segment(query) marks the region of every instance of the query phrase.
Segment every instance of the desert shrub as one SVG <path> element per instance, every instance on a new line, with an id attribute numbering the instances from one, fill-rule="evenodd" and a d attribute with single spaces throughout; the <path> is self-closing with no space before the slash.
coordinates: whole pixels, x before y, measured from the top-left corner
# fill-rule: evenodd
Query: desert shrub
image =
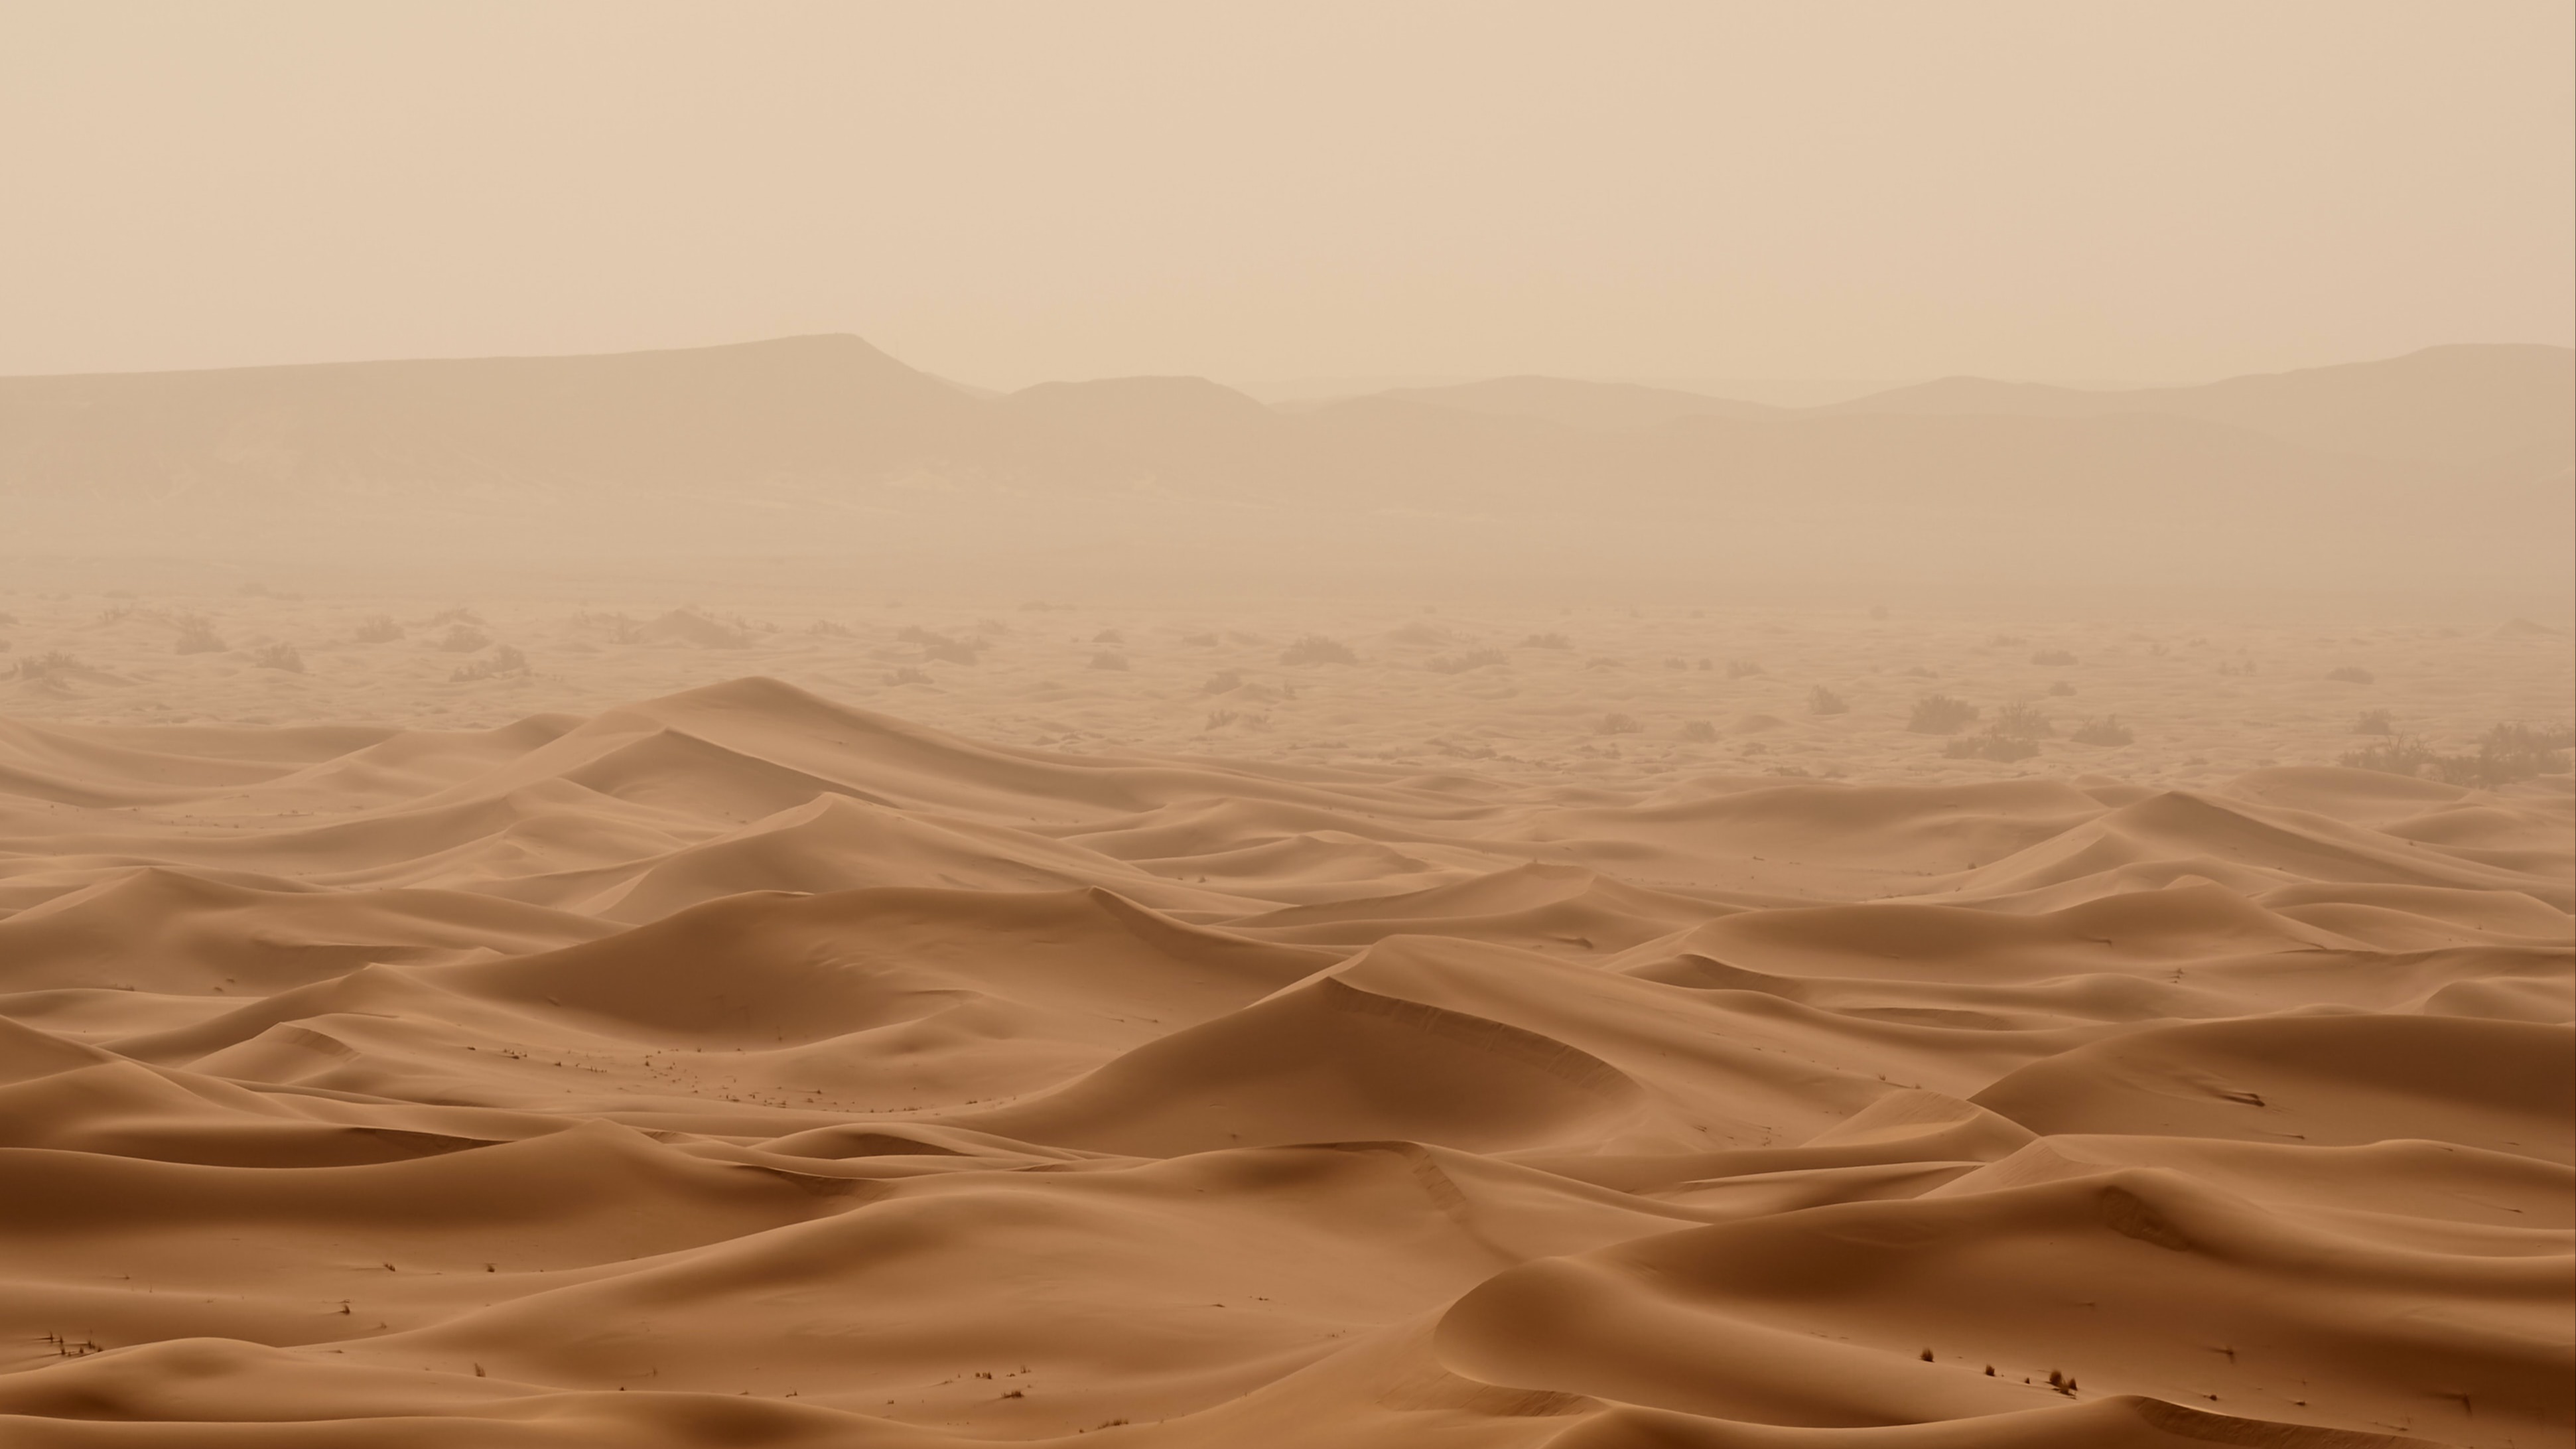
<path id="1" fill-rule="evenodd" d="M 902 666 L 888 673 L 883 679 L 888 686 L 918 685 L 930 685 L 935 682 L 930 675 L 915 666 Z"/>
<path id="2" fill-rule="evenodd" d="M 391 642 L 403 638 L 404 630 L 388 615 L 379 614 L 362 621 L 355 631 L 353 637 L 356 642 L 369 644 Z"/>
<path id="3" fill-rule="evenodd" d="M 305 672 L 305 666 L 298 650 L 290 644 L 280 642 L 262 646 L 252 653 L 254 666 L 301 674 Z"/>
<path id="4" fill-rule="evenodd" d="M 1978 708 L 1947 694 L 1933 694 L 1919 699 L 1911 710 L 1907 727 L 1910 732 L 1926 734 L 1955 734 L 1977 718 Z"/>
<path id="5" fill-rule="evenodd" d="M 2009 648 L 2021 646 L 2028 641 L 2021 636 L 1999 633 L 1989 637 L 1988 644 L 1992 647 Z"/>
<path id="6" fill-rule="evenodd" d="M 1672 671 L 1686 671 L 1689 667 L 1688 661 L 1682 657 L 1674 656 L 1667 656 L 1662 663 L 1665 669 Z"/>
<path id="7" fill-rule="evenodd" d="M 1952 759 L 1981 759 L 2009 763 L 2028 758 L 2039 753 L 2039 747 L 2035 741 L 2024 737 L 2001 734 L 1990 728 L 1974 735 L 1953 739 L 1944 747 L 1944 757 Z"/>
<path id="8" fill-rule="evenodd" d="M 436 646 L 442 651 L 466 653 L 482 650 L 492 642 L 489 636 L 482 631 L 468 624 L 460 622 L 452 625 Z"/>
<path id="9" fill-rule="evenodd" d="M 1479 648 L 1457 654 L 1437 657 L 1426 662 L 1424 667 L 1434 672 L 1445 674 L 1458 674 L 1490 666 L 1505 664 L 1508 658 L 1502 651 L 1490 648 Z"/>
<path id="10" fill-rule="evenodd" d="M 2566 726 L 2533 727 L 2517 723 L 2499 723 L 2486 732 L 2474 752 L 2444 755 L 2416 736 L 2396 735 L 2339 756 L 2339 763 L 2351 767 L 2412 776 L 2428 776 L 2455 785 L 2492 788 L 2546 773 L 2566 772 L 2570 767 L 2569 752 L 2576 743 L 2576 731 Z"/>
<path id="11" fill-rule="evenodd" d="M 2360 685 L 2367 685 L 2375 683 L 2375 676 L 2369 671 L 2353 666 L 2344 666 L 2328 671 L 2324 676 L 2327 680 Z"/>
<path id="12" fill-rule="evenodd" d="M 1586 661 L 1585 668 L 1589 670 L 1606 670 L 1624 667 L 1622 661 L 1616 658 L 1607 656 L 1595 656 Z"/>
<path id="13" fill-rule="evenodd" d="M 2051 682 L 2046 691 L 2049 696 L 2056 697 L 2071 697 L 2077 693 L 2076 688 L 2070 683 L 2061 679 Z"/>
<path id="14" fill-rule="evenodd" d="M 1399 643 L 1429 647 L 1434 647 L 1451 642 L 1454 637 L 1448 630 L 1416 620 L 1390 631 L 1387 638 Z"/>
<path id="15" fill-rule="evenodd" d="M 1570 639 L 1563 633 L 1533 633 L 1524 639 L 1520 647 L 1565 650 L 1573 648 Z"/>
<path id="16" fill-rule="evenodd" d="M 1820 684 L 1811 690 L 1808 700 L 1809 713 L 1820 716 L 1840 715 L 1849 712 L 1849 703 L 1844 697 Z"/>
<path id="17" fill-rule="evenodd" d="M 2372 709 L 2359 712 L 2350 733 L 2367 736 L 2391 736 L 2395 734 L 2391 712 L 2385 709 Z"/>
<path id="18" fill-rule="evenodd" d="M 1681 729 L 1682 739 L 1697 743 L 1713 743 L 1718 739 L 1718 733 L 1713 723 L 1705 720 L 1692 720 L 1684 723 Z"/>
<path id="19" fill-rule="evenodd" d="M 852 631 L 845 626 L 828 620 L 817 619 L 808 626 L 807 632 L 813 635 L 827 637 L 852 637 Z"/>
<path id="20" fill-rule="evenodd" d="M 1226 709 L 1210 711 L 1206 719 L 1205 730 L 1213 731 L 1235 723 L 1243 716 L 1237 711 Z"/>
<path id="21" fill-rule="evenodd" d="M 451 671 L 450 682 L 474 682 L 514 675 L 523 675 L 530 672 L 529 662 L 521 651 L 513 646 L 502 645 L 487 658 L 466 663 Z"/>
<path id="22" fill-rule="evenodd" d="M 1700 671 L 1711 671 L 1715 667 L 1712 659 L 1704 657 L 1696 662 L 1695 668 Z"/>
<path id="23" fill-rule="evenodd" d="M 2105 746 L 2123 746 L 2134 742 L 2134 733 L 2114 715 L 2089 717 L 2070 734 L 2070 738 L 2077 743 Z"/>
<path id="24" fill-rule="evenodd" d="M 2072 666 L 2079 663 L 2077 656 L 2066 650 L 2049 650 L 2045 649 L 2033 653 L 2030 657 L 2031 664 L 2048 667 L 2059 667 Z"/>
<path id="25" fill-rule="evenodd" d="M 969 666 L 979 663 L 979 651 L 976 645 L 963 641 L 944 640 L 925 647 L 923 657 L 926 662 L 946 662 Z"/>
<path id="26" fill-rule="evenodd" d="M 179 632 L 174 651 L 182 655 L 221 651 L 229 647 L 216 633 L 209 621 L 199 616 L 189 615 L 177 620 Z"/>
<path id="27" fill-rule="evenodd" d="M 1235 671 L 1221 671 L 1211 676 L 1202 686 L 1202 695 L 1221 695 L 1242 687 L 1243 681 L 1241 675 Z"/>
<path id="28" fill-rule="evenodd" d="M 1283 665 L 1304 666 L 1331 664 L 1350 665 L 1358 663 L 1358 657 L 1346 646 L 1325 636 L 1310 634 L 1297 639 L 1279 656 Z"/>
<path id="29" fill-rule="evenodd" d="M 14 671 L 18 678 L 31 681 L 67 675 L 82 668 L 80 662 L 68 652 L 57 649 L 21 660 Z"/>
<path id="30" fill-rule="evenodd" d="M 430 627 L 442 624 L 480 624 L 485 622 L 480 615 L 468 608 L 458 607 L 442 611 L 430 617 L 426 622 Z"/>
<path id="31" fill-rule="evenodd" d="M 1115 628 L 1106 628 L 1094 635 L 1091 642 L 1102 644 L 1116 645 L 1125 643 L 1123 632 Z"/>
<path id="32" fill-rule="evenodd" d="M 2239 661 L 2221 660 L 2215 671 L 2222 676 L 2236 675 L 2251 676 L 2257 672 L 2254 661 L 2248 659 Z"/>
<path id="33" fill-rule="evenodd" d="M 1102 651 L 1095 654 L 1089 662 L 1089 667 L 1096 670 L 1128 671 L 1130 667 L 1129 662 L 1125 656 L 1113 651 Z"/>
<path id="34" fill-rule="evenodd" d="M 117 604 L 102 610 L 96 622 L 97 626 L 104 627 L 121 623 L 135 615 L 135 607 L 131 604 Z"/>
<path id="35" fill-rule="evenodd" d="M 1611 735 L 1641 733 L 1645 727 L 1642 721 L 1631 715 L 1623 713 L 1611 713 L 1604 716 L 1596 726 L 1596 733 Z"/>
<path id="36" fill-rule="evenodd" d="M 16 614 L 5 611 L 0 611 L 0 626 L 14 626 L 21 622 Z"/>
<path id="37" fill-rule="evenodd" d="M 1220 642 L 1218 636 L 1212 633 L 1196 633 L 1182 637 L 1181 644 L 1191 647 L 1216 647 Z"/>
<path id="38" fill-rule="evenodd" d="M 2050 722 L 2034 705 L 2026 702 L 2014 702 L 2003 707 L 1989 726 L 1990 732 L 2006 736 L 2034 740 L 2052 737 L 2055 733 Z"/>
<path id="39" fill-rule="evenodd" d="M 1726 662 L 1725 672 L 1729 680 L 1763 675 L 1765 671 L 1758 662 L 1738 659 L 1731 659 Z"/>

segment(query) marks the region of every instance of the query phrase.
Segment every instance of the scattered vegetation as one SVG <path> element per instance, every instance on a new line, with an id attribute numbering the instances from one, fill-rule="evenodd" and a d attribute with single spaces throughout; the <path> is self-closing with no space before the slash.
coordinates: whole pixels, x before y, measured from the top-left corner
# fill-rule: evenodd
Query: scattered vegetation
<path id="1" fill-rule="evenodd" d="M 21 660 L 14 670 L 15 677 L 30 681 L 65 676 L 83 668 L 77 658 L 65 651 L 57 649 Z"/>
<path id="2" fill-rule="evenodd" d="M 1434 672 L 1445 674 L 1460 674 L 1484 667 L 1507 664 L 1507 657 L 1501 650 L 1490 648 L 1479 648 L 1452 655 L 1436 657 L 1426 662 L 1424 667 Z"/>
<path id="3" fill-rule="evenodd" d="M 1906 729 L 1914 733 L 1946 735 L 1955 734 L 1978 718 L 1979 711 L 1977 707 L 1949 695 L 1936 693 L 1919 699 L 1911 711 Z"/>
<path id="4" fill-rule="evenodd" d="M 298 650 L 290 644 L 279 642 L 261 646 L 252 653 L 254 666 L 301 674 L 305 672 L 305 666 Z"/>
<path id="5" fill-rule="evenodd" d="M 889 686 L 918 685 L 931 685 L 935 683 L 931 676 L 919 668 L 906 665 L 887 673 L 883 681 Z"/>
<path id="6" fill-rule="evenodd" d="M 487 634 L 467 623 L 459 622 L 453 624 L 437 646 L 440 650 L 447 652 L 468 653 L 478 651 L 490 645 L 493 641 Z"/>
<path id="7" fill-rule="evenodd" d="M 2097 717 L 2089 717 L 2070 733 L 2070 739 L 2077 743 L 2102 746 L 2123 746 L 2134 742 L 2134 732 L 2120 722 L 2116 714 Z"/>
<path id="8" fill-rule="evenodd" d="M 2562 773 L 2570 770 L 2570 750 L 2576 747 L 2576 730 L 2564 725 L 2535 727 L 2517 723 L 2498 723 L 2481 738 L 2474 752 L 2451 754 L 2440 753 L 2418 737 L 2400 735 L 2342 755 L 2338 761 L 2345 766 L 2434 779 L 2458 786 L 2493 788 L 2547 773 Z"/>
<path id="9" fill-rule="evenodd" d="M 181 655 L 223 651 L 228 647 L 224 640 L 215 632 L 210 622 L 200 616 L 186 615 L 176 620 L 179 631 L 174 651 Z"/>
<path id="10" fill-rule="evenodd" d="M 1102 651 L 1094 654 L 1088 666 L 1096 670 L 1127 671 L 1131 667 L 1125 655 L 1112 651 Z"/>
<path id="11" fill-rule="evenodd" d="M 1125 643 L 1123 632 L 1115 628 L 1108 628 L 1100 631 L 1093 636 L 1092 642 L 1102 644 L 1117 645 Z"/>
<path id="12" fill-rule="evenodd" d="M 1826 687 L 1819 685 L 1811 689 L 1808 699 L 1808 710 L 1810 714 L 1820 716 L 1840 715 L 1849 712 L 1849 702 L 1842 696 Z"/>
<path id="13" fill-rule="evenodd" d="M 2020 647 L 2028 641 L 2023 636 L 1999 633 L 1989 637 L 1988 643 L 1991 647 L 2006 648 Z"/>
<path id="14" fill-rule="evenodd" d="M 1562 650 L 1569 650 L 1573 647 L 1570 639 L 1564 633 L 1533 633 L 1523 640 L 1520 647 Z"/>
<path id="15" fill-rule="evenodd" d="M 1354 665 L 1359 662 L 1355 653 L 1346 646 L 1325 636 L 1310 634 L 1297 639 L 1280 655 L 1281 663 L 1292 666 L 1331 665 Z"/>
<path id="16" fill-rule="evenodd" d="M 2255 662 L 2249 659 L 2235 661 L 2221 660 L 2217 666 L 2216 672 L 2222 676 L 2233 675 L 2251 676 L 2257 672 Z"/>
<path id="17" fill-rule="evenodd" d="M 1696 743 L 1714 743 L 1718 738 L 1718 733 L 1713 723 L 1705 720 L 1692 720 L 1684 723 L 1681 729 L 1681 738 Z"/>
<path id="18" fill-rule="evenodd" d="M 1616 712 L 1605 715 L 1596 726 L 1596 734 L 1611 735 L 1642 733 L 1645 727 L 1642 721 L 1631 715 Z"/>
<path id="19" fill-rule="evenodd" d="M 2342 666 L 2328 671 L 2324 676 L 2327 680 L 2360 685 L 2367 685 L 2375 683 L 2375 675 L 2368 671 L 2355 666 Z"/>
<path id="20" fill-rule="evenodd" d="M 450 682 L 474 682 L 530 673 L 530 665 L 523 652 L 513 646 L 502 645 L 487 658 L 466 663 L 451 671 Z"/>
<path id="21" fill-rule="evenodd" d="M 2067 681 L 2060 679 L 2051 682 L 2046 691 L 2049 696 L 2056 697 L 2073 697 L 2077 692 L 2076 688 Z"/>
<path id="22" fill-rule="evenodd" d="M 1202 694 L 1211 696 L 1224 694 L 1242 687 L 1244 681 L 1238 672 L 1229 670 L 1213 674 L 1202 686 Z"/>
<path id="23" fill-rule="evenodd" d="M 808 626 L 807 633 L 818 636 L 847 638 L 853 636 L 853 631 L 841 624 L 829 620 L 817 619 Z"/>
<path id="24" fill-rule="evenodd" d="M 2383 709 L 2371 709 L 2360 712 L 2352 726 L 2351 734 L 2367 736 L 2392 736 L 2396 733 L 2390 711 Z"/>
<path id="25" fill-rule="evenodd" d="M 388 615 L 379 614 L 370 617 L 360 623 L 353 635 L 355 642 L 366 644 L 384 643 L 399 640 L 404 636 L 404 630 Z"/>
<path id="26" fill-rule="evenodd" d="M 1726 662 L 1725 671 L 1726 675 L 1730 680 L 1763 675 L 1765 671 L 1759 663 L 1751 660 L 1731 659 Z"/>
<path id="27" fill-rule="evenodd" d="M 2080 661 L 2072 652 L 2060 649 L 2044 649 L 2031 654 L 2030 659 L 2032 664 L 2047 667 L 2063 667 L 2077 665 Z"/>
<path id="28" fill-rule="evenodd" d="M 1667 656 L 1663 662 L 1664 668 L 1671 671 L 1686 671 L 1689 667 L 1688 661 L 1682 657 L 1674 656 Z"/>

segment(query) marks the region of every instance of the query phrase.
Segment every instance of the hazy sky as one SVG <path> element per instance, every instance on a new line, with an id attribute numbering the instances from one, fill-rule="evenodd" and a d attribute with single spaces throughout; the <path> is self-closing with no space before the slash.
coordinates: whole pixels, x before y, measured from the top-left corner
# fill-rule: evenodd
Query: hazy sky
<path id="1" fill-rule="evenodd" d="M 399 356 L 596 351 L 853 330 L 916 365 L 987 385 L 1146 372 L 1254 378 L 1527 372 L 1661 378 L 2001 376 L 2178 380 L 2392 354 L 2447 340 L 2571 341 L 2576 264 L 2571 11 L 2565 0 L 2078 3 L 1497 3 L 763 3 L 9 0 L 0 5 L 0 374 Z"/>

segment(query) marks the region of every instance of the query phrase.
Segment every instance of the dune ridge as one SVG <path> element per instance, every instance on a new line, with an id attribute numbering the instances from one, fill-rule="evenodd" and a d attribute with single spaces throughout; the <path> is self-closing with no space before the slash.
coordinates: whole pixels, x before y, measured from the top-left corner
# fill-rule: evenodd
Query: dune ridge
<path id="1" fill-rule="evenodd" d="M 1602 1449 L 2536 1446 L 2576 1438 L 2575 802 L 2564 774 L 2488 790 L 2301 765 L 2174 789 L 2030 778 L 1915 785 L 1741 776 L 1572 791 L 1455 765 L 1435 773 L 989 744 L 753 677 L 493 730 L 0 724 L 0 1441 L 35 1446 L 938 1446 L 979 1442 Z"/>

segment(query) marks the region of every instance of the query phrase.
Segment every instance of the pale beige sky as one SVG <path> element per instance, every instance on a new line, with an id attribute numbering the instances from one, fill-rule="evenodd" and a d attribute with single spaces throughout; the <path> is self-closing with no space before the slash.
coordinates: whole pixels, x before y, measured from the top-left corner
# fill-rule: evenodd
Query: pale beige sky
<path id="1" fill-rule="evenodd" d="M 2560 0 L 2075 3 L 1501 3 L 763 3 L 11 0 L 0 6 L 0 374 L 405 356 L 597 351 L 852 330 L 916 365 L 987 385 L 1145 372 L 1255 378 L 1523 373 L 1669 378 L 1917 377 L 1962 371 L 2031 378 L 2179 380 L 2385 355 L 2447 341 L 2570 341 L 2576 304 L 2574 8 Z"/>

